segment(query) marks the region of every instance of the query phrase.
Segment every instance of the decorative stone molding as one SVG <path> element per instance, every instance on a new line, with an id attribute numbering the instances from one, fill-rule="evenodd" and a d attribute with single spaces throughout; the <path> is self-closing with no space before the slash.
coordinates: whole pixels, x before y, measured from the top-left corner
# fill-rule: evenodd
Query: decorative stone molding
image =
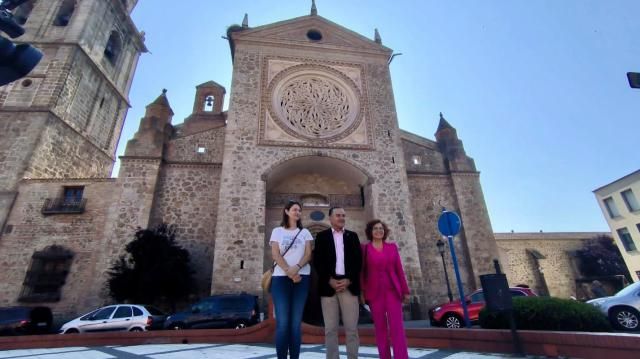
<path id="1" fill-rule="evenodd" d="M 371 149 L 373 143 L 371 126 L 366 123 L 368 106 L 364 76 L 364 66 L 357 64 L 350 64 L 339 62 L 320 62 L 306 59 L 275 57 L 264 57 L 262 67 L 262 91 L 260 131 L 260 144 L 302 147 L 332 147 L 362 149 Z"/>

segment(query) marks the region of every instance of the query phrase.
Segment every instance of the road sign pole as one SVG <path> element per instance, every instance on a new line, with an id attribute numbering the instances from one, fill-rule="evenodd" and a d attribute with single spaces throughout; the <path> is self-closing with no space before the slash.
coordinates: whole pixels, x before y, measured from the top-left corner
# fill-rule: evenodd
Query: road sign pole
<path id="1" fill-rule="evenodd" d="M 465 297 L 460 274 L 458 263 L 453 242 L 453 236 L 447 236 L 448 238 L 449 247 L 451 252 L 452 260 L 454 267 L 459 294 L 463 310 L 464 316 L 465 325 L 468 329 L 471 327 L 469 317 L 466 300 Z"/>

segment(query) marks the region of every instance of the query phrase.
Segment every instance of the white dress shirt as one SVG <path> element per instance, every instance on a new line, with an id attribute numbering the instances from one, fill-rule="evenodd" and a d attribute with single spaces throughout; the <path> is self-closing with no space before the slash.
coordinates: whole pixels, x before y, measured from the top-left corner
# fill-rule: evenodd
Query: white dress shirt
<path id="1" fill-rule="evenodd" d="M 339 231 L 333 228 L 332 229 L 333 238 L 336 252 L 336 262 L 335 271 L 336 275 L 345 275 L 344 254 L 344 242 L 343 237 L 344 233 L 344 229 Z"/>

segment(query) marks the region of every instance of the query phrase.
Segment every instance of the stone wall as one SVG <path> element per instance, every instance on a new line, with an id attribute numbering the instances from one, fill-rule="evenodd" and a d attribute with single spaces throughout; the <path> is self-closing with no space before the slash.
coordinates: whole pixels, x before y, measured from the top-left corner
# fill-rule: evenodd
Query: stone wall
<path id="1" fill-rule="evenodd" d="M 50 307 L 58 316 L 67 317 L 84 312 L 105 303 L 90 299 L 88 288 L 94 287 L 104 270 L 96 266 L 103 254 L 105 243 L 103 232 L 107 218 L 107 213 L 113 193 L 115 180 L 109 179 L 98 180 L 83 179 L 62 181 L 42 180 L 25 180 L 20 183 L 19 192 L 0 243 L 0 306 L 20 305 L 18 298 L 22 289 L 26 273 L 31 263 L 34 252 L 43 250 L 46 246 L 55 245 L 63 246 L 74 253 L 72 264 L 61 293 L 60 302 L 41 303 Z M 64 186 L 84 186 L 83 197 L 87 199 L 85 210 L 83 214 L 59 214 L 45 215 L 40 212 L 46 198 L 61 197 Z"/>
<path id="2" fill-rule="evenodd" d="M 442 238 L 437 226 L 437 221 L 442 212 L 441 204 L 448 204 L 448 209 L 458 210 L 450 205 L 456 203 L 452 179 L 446 175 L 409 175 L 409 189 L 412 196 L 412 205 L 415 219 L 418 247 L 417 257 L 421 259 L 421 265 L 425 287 L 426 305 L 430 307 L 447 300 L 447 292 L 442 261 L 436 246 L 437 240 Z M 465 292 L 477 289 L 473 279 L 472 273 L 469 269 L 469 264 L 467 247 L 458 235 L 454 240 L 455 247 Z M 455 291 L 456 282 L 448 244 L 445 238 L 446 250 L 445 257 L 451 288 Z"/>
<path id="3" fill-rule="evenodd" d="M 221 164 L 223 159 L 225 135 L 225 126 L 218 128 L 185 136 L 172 139 L 167 145 L 165 160 L 171 162 L 188 162 L 211 163 Z M 199 147 L 204 147 L 204 153 L 197 153 Z"/>
<path id="4" fill-rule="evenodd" d="M 585 241 L 607 233 L 591 232 L 581 233 L 496 233 L 495 236 L 500 252 L 501 263 L 510 285 L 525 284 L 540 292 L 548 290 L 549 295 L 562 298 L 577 297 L 575 280 L 579 277 L 570 253 L 582 248 Z M 543 257 L 536 262 L 534 258 L 534 251 Z"/>
<path id="5" fill-rule="evenodd" d="M 210 290 L 213 256 L 215 245 L 214 234 L 218 207 L 217 207 L 220 183 L 220 165 L 202 165 L 174 164 L 163 166 L 156 191 L 150 225 L 154 226 L 164 222 L 165 223 L 177 226 L 176 239 L 178 244 L 189 251 L 195 274 L 199 297 L 209 295 Z"/>
<path id="6" fill-rule="evenodd" d="M 25 177 L 34 178 L 79 178 L 106 177 L 110 174 L 113 164 L 112 157 L 89 141 L 82 135 L 54 116 L 49 116 L 46 126 L 40 135 L 39 142 L 31 157 Z"/>

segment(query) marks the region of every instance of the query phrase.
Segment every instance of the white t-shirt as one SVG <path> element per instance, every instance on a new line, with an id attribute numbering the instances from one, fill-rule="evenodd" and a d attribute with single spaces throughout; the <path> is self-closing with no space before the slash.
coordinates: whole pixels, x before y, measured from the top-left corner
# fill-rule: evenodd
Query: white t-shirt
<path id="1" fill-rule="evenodd" d="M 284 256 L 285 260 L 289 266 L 293 266 L 299 263 L 304 255 L 306 242 L 314 240 L 311 234 L 307 229 L 302 229 L 295 239 L 294 243 Z M 292 229 L 286 229 L 283 227 L 277 227 L 273 229 L 270 239 L 270 243 L 275 242 L 279 243 L 280 253 L 284 253 L 299 230 L 298 228 Z M 301 275 L 310 275 L 310 265 L 307 263 L 297 272 Z M 286 276 L 286 274 L 280 266 L 275 266 L 273 276 Z"/>

